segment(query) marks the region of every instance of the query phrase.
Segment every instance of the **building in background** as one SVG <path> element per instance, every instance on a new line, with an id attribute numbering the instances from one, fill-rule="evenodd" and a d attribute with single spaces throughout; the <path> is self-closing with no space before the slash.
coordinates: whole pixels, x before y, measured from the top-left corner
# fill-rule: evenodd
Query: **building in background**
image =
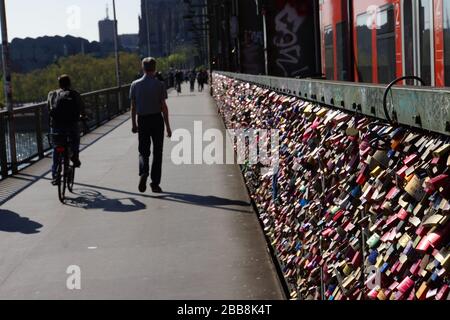
<path id="1" fill-rule="evenodd" d="M 187 31 L 191 33 L 192 45 L 197 50 L 197 55 L 195 58 L 195 66 L 208 66 L 208 31 L 207 0 L 184 0 L 187 7 L 186 13 L 184 17 L 186 27 Z"/>
<path id="2" fill-rule="evenodd" d="M 115 31 L 115 22 L 117 25 L 117 21 L 111 20 L 109 17 L 109 10 L 107 7 L 106 18 L 103 20 L 99 21 L 99 39 L 101 44 L 109 44 L 114 43 Z"/>
<path id="3" fill-rule="evenodd" d="M 192 33 L 188 30 L 188 26 L 184 18 L 187 13 L 188 7 L 183 0 L 141 0 L 141 16 L 139 20 L 140 29 L 139 34 L 139 41 L 140 51 L 142 55 L 150 55 L 156 57 L 168 56 L 174 52 L 176 48 L 185 45 L 192 45 Z"/>
<path id="4" fill-rule="evenodd" d="M 124 35 L 119 35 L 119 41 L 120 45 L 123 49 L 127 51 L 138 52 L 139 50 L 139 34 L 122 34 Z"/>

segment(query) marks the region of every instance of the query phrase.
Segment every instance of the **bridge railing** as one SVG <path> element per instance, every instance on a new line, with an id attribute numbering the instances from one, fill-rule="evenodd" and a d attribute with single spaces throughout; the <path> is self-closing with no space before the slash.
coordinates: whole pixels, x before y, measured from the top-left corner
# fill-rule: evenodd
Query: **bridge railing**
<path id="1" fill-rule="evenodd" d="M 0 111 L 0 180 L 5 178 L 13 172 L 35 161 L 42 159 L 50 148 L 47 137 L 49 130 L 49 116 L 46 102 L 33 105 L 17 108 L 13 110 L 16 153 L 14 157 L 11 154 L 10 142 L 11 116 L 7 111 Z M 125 113 L 130 107 L 128 97 L 130 85 L 127 85 L 120 88 L 116 87 L 88 93 L 82 94 L 83 99 L 88 117 L 87 128 L 81 128 L 83 131 L 95 129 L 118 115 Z M 15 157 L 18 161 L 12 161 Z"/>
<path id="2" fill-rule="evenodd" d="M 355 113 L 363 114 L 370 117 L 387 120 L 383 104 L 383 99 L 386 89 L 385 85 L 307 79 L 297 79 L 266 76 L 259 76 L 226 72 L 215 72 L 221 75 L 238 80 L 258 85 L 265 88 L 289 95 L 298 97 L 304 100 Z M 394 86 L 388 98 L 388 107 L 392 113 L 390 118 L 397 118 L 397 123 L 405 126 L 450 136 L 450 88 L 415 87 L 411 86 Z"/>

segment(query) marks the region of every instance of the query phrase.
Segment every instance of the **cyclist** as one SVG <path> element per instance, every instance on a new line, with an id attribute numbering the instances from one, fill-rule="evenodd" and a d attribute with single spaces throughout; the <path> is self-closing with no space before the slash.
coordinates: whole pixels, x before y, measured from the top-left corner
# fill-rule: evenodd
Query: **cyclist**
<path id="1" fill-rule="evenodd" d="M 79 158 L 80 138 L 79 121 L 85 118 L 84 104 L 80 95 L 77 91 L 71 89 L 71 78 L 67 75 L 63 75 L 58 78 L 60 88 L 58 90 L 52 91 L 48 94 L 47 106 L 48 106 L 50 118 L 50 125 L 51 133 L 54 134 L 67 136 L 69 140 L 72 153 L 71 161 L 76 169 L 82 166 Z M 59 155 L 57 152 L 53 152 L 52 179 L 52 184 L 56 185 L 57 172 L 59 160 Z"/>

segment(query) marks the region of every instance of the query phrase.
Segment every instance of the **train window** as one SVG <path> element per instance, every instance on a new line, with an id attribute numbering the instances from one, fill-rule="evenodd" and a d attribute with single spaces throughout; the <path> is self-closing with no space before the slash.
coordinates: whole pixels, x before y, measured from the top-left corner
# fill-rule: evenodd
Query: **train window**
<path id="1" fill-rule="evenodd" d="M 324 31 L 325 35 L 325 68 L 326 78 L 329 80 L 334 80 L 334 55 L 333 34 L 333 30 L 331 26 L 327 27 L 326 27 Z"/>
<path id="2" fill-rule="evenodd" d="M 450 0 L 444 0 L 444 29 L 445 61 L 445 84 L 446 86 L 450 86 Z"/>
<path id="3" fill-rule="evenodd" d="M 367 26 L 367 21 L 371 20 L 370 15 L 366 13 L 358 16 L 357 19 L 357 69 L 359 82 L 365 82 L 369 83 L 372 82 L 372 29 Z"/>
<path id="4" fill-rule="evenodd" d="M 348 50 L 349 46 L 348 41 L 347 22 L 343 22 L 337 23 L 336 28 L 336 33 L 337 43 L 336 47 L 337 55 L 337 68 L 338 76 L 337 74 L 338 79 L 336 80 L 347 81 L 351 80 L 348 59 L 348 54 L 349 56 Z"/>
<path id="5" fill-rule="evenodd" d="M 431 52 L 432 44 L 432 0 L 419 0 L 419 23 L 420 45 L 420 61 L 421 77 L 427 85 L 432 85 L 432 56 Z"/>
<path id="6" fill-rule="evenodd" d="M 396 63 L 395 40 L 395 30 L 394 9 L 393 5 L 388 5 L 390 6 L 380 9 L 378 21 L 380 24 L 377 29 L 377 45 L 378 67 L 378 77 L 379 83 L 389 83 L 396 78 Z"/>

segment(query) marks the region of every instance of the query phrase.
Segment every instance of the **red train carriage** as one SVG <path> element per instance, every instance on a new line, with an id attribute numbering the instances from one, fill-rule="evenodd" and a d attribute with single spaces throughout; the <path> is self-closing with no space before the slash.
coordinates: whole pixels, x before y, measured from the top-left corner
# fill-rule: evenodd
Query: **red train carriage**
<path id="1" fill-rule="evenodd" d="M 427 85 L 441 87 L 450 86 L 450 0 L 320 0 L 320 16 L 323 72 L 328 80 L 340 80 L 370 83 L 388 83 L 397 78 L 406 75 L 416 75 L 423 79 Z"/>

